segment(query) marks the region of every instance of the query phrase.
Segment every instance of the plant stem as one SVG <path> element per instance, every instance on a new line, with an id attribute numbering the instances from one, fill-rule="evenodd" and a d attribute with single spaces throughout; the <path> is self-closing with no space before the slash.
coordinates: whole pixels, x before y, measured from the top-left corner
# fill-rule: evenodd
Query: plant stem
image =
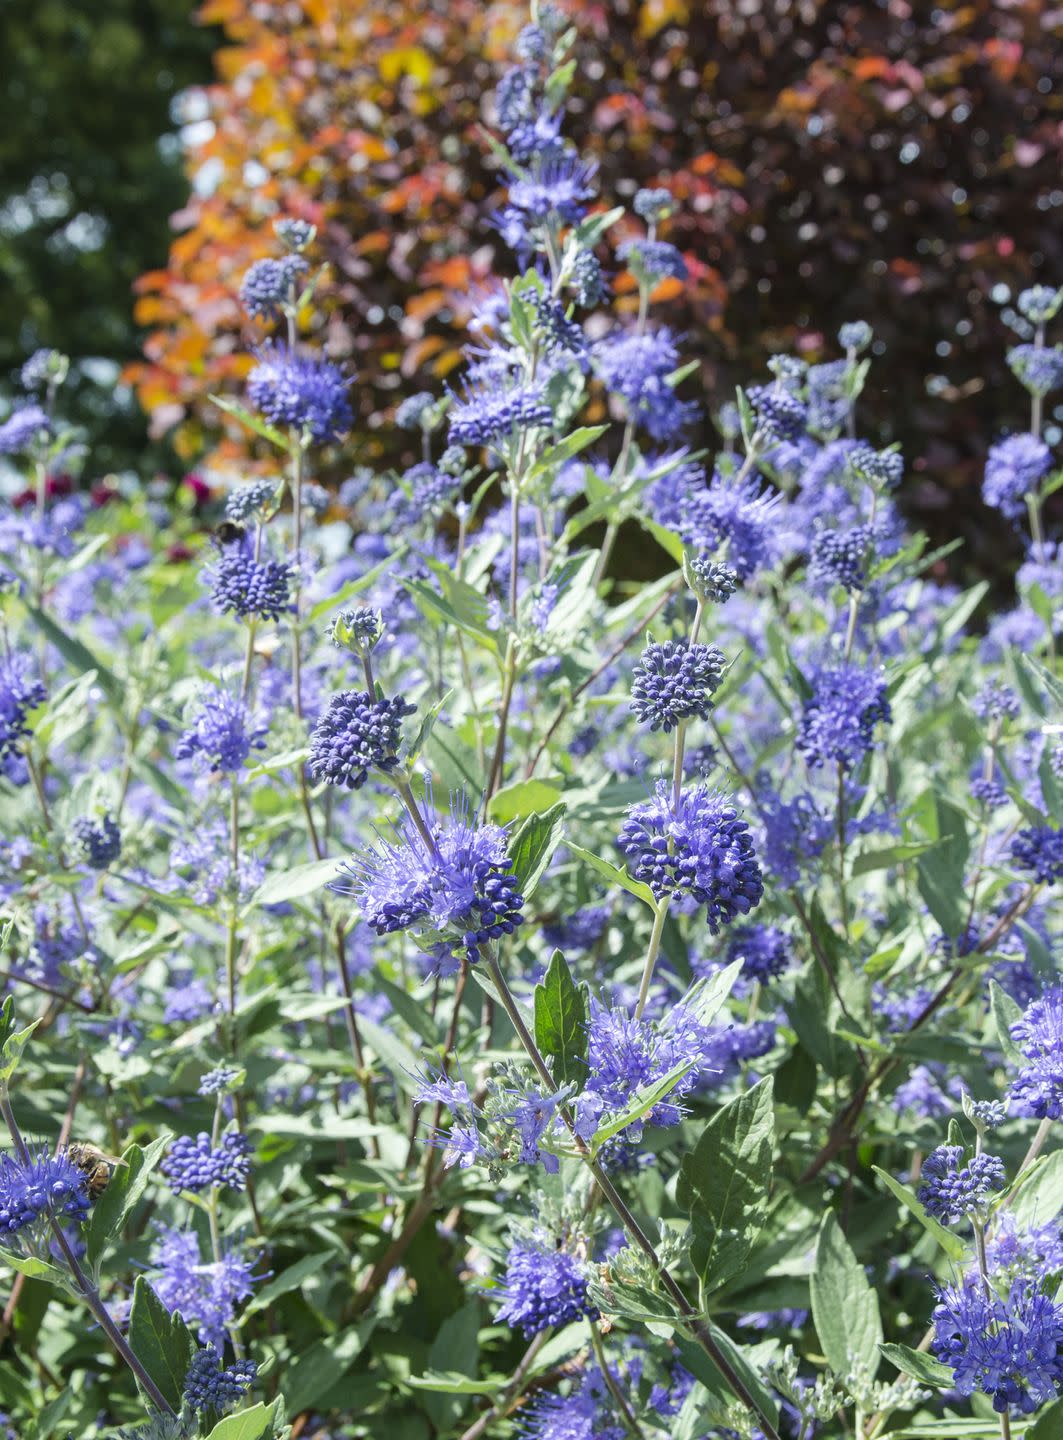
<path id="1" fill-rule="evenodd" d="M 578 1152 L 629 1235 L 651 1264 L 661 1284 L 681 1315 L 685 1326 L 717 1368 L 735 1395 L 756 1417 L 767 1440 L 779 1440 L 778 1432 L 732 1367 L 712 1335 L 711 1331 L 660 1258 L 653 1244 L 601 1165 L 575 1130 L 574 1122 L 567 1106 L 562 1106 L 560 1113 Z M 521 1043 L 544 1085 L 552 1092 L 557 1086 L 525 1023 L 494 954 L 488 954 L 487 966 L 502 1003 Z"/>
<path id="2" fill-rule="evenodd" d="M 669 897 L 665 897 L 656 906 L 654 921 L 642 975 L 634 1017 L 636 1021 L 640 1019 L 647 1001 L 651 982 L 659 952 L 664 926 L 670 903 Z"/>
<path id="3" fill-rule="evenodd" d="M 82 1269 L 58 1220 L 48 1211 L 48 1218 L 51 1231 L 77 1287 L 88 1307 L 121 1358 L 125 1362 L 152 1403 L 161 1413 L 173 1416 L 175 1412 L 121 1334 L 111 1317 L 96 1287 Z M 14 1115 L 6 1085 L 0 1088 L 0 1109 L 19 1157 L 25 1163 L 30 1157 Z"/>
<path id="4" fill-rule="evenodd" d="M 605 1384 L 618 1410 L 628 1432 L 638 1440 L 644 1440 L 645 1434 L 630 1407 L 619 1385 L 608 1364 L 601 1335 L 595 1320 L 587 1320 L 592 1348 Z"/>

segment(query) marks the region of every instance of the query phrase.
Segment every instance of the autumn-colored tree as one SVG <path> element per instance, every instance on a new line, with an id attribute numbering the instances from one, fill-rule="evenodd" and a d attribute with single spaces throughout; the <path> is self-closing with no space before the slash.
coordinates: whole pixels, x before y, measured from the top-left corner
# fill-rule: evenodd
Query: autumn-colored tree
<path id="1" fill-rule="evenodd" d="M 762 372 L 768 354 L 795 346 L 811 359 L 834 353 L 834 331 L 847 318 L 869 319 L 882 351 L 878 430 L 907 442 L 919 477 L 908 498 L 926 524 L 959 491 L 969 501 L 982 459 L 967 436 L 1020 422 L 1022 397 L 1004 367 L 1001 303 L 1028 282 L 1063 280 L 1063 57 L 1061 13 L 1044 0 L 911 6 L 905 1 L 780 0 L 736 7 L 728 0 L 564 0 L 579 25 L 587 64 L 570 130 L 600 161 L 603 198 L 628 199 L 639 184 L 665 183 L 681 202 L 670 235 L 686 253 L 691 275 L 665 309 L 700 360 L 710 403 L 726 399 L 735 381 Z M 167 267 L 142 277 L 137 315 L 151 329 L 136 386 L 159 431 L 175 427 L 189 456 L 218 439 L 220 418 L 205 404 L 209 392 L 239 383 L 252 330 L 235 301 L 240 275 L 272 242 L 269 219 L 282 212 L 319 224 L 329 350 L 357 366 L 361 421 L 354 459 L 394 459 L 398 442 L 383 421 L 402 392 L 443 383 L 457 361 L 466 298 L 504 259 L 488 224 L 498 185 L 484 136 L 495 75 L 484 54 L 501 56 L 527 11 L 514 0 L 485 5 L 475 0 L 289 0 L 283 4 L 207 0 L 199 13 L 227 35 L 207 104 L 212 133 L 188 155 L 194 195 L 180 215 Z M 967 520 L 969 551 L 977 556 L 979 527 Z M 931 435 L 930 449 L 917 452 L 914 435 Z"/>

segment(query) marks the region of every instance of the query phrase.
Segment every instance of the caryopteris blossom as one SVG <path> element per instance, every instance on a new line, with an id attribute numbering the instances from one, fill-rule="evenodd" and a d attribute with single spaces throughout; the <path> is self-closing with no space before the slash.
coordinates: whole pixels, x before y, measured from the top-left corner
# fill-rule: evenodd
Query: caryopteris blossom
<path id="1" fill-rule="evenodd" d="M 64 1149 L 53 1155 L 45 1148 L 33 1148 L 22 1154 L 6 1153 L 0 1157 L 0 1232 L 11 1237 L 45 1217 L 70 1219 L 77 1223 L 87 1219 L 90 1207 L 87 1177 L 70 1159 Z"/>
<path id="2" fill-rule="evenodd" d="M 152 1251 L 152 1287 L 169 1312 L 179 1314 L 204 1344 L 212 1344 L 220 1350 L 225 1344 L 227 1328 L 235 1318 L 237 1305 L 251 1295 L 255 1279 L 251 1265 L 238 1249 L 223 1247 L 216 1259 L 204 1258 L 197 1235 L 191 1230 L 164 1228 Z"/>
<path id="3" fill-rule="evenodd" d="M 225 1187 L 242 1190 L 251 1171 L 250 1147 L 245 1137 L 238 1132 L 229 1132 L 215 1148 L 208 1133 L 201 1132 L 196 1136 L 179 1136 L 174 1141 L 161 1167 L 176 1195 L 186 1190 L 195 1193 L 207 1189 Z"/>
<path id="4" fill-rule="evenodd" d="M 728 942 L 727 961 L 741 960 L 743 975 L 762 984 L 767 984 L 781 976 L 793 962 L 790 941 L 786 934 L 776 927 L 762 924 L 752 924 L 735 927 Z"/>
<path id="5" fill-rule="evenodd" d="M 364 785 L 373 768 L 389 774 L 399 764 L 398 753 L 401 742 L 401 721 L 417 708 L 400 698 L 376 698 L 368 692 L 346 691 L 333 697 L 311 734 L 308 766 L 313 777 L 328 784 L 357 789 Z"/>
<path id="6" fill-rule="evenodd" d="M 890 721 L 891 713 L 883 677 L 855 665 L 842 665 L 818 670 L 812 678 L 812 693 L 804 702 L 795 745 L 813 768 L 832 762 L 846 769 L 856 767 L 873 746 L 875 725 Z"/>
<path id="7" fill-rule="evenodd" d="M 238 524 L 258 519 L 274 504 L 277 492 L 277 486 L 271 481 L 251 481 L 232 490 L 226 498 L 225 512 L 228 519 Z"/>
<path id="8" fill-rule="evenodd" d="M 1026 497 L 1033 493 L 1051 466 L 1051 452 L 1043 440 L 1030 433 L 1011 436 L 991 447 L 987 456 L 982 493 L 986 504 L 998 510 L 1009 519 L 1015 521 L 1026 515 Z"/>
<path id="9" fill-rule="evenodd" d="M 351 890 L 358 899 L 364 920 L 381 936 L 406 929 L 414 933 L 443 932 L 472 959 L 477 959 L 480 947 L 514 931 L 522 922 L 523 898 L 514 880 L 503 829 L 492 824 L 474 825 L 463 802 L 457 802 L 443 819 L 429 812 L 424 822 L 427 837 L 406 819 L 398 829 L 395 841 L 381 840 L 376 847 L 353 857 L 341 867 L 351 876 L 351 882 L 338 882 L 334 888 Z"/>
<path id="10" fill-rule="evenodd" d="M 936 1358 L 953 1369 L 955 1389 L 964 1396 L 980 1391 L 990 1397 L 995 1411 L 1003 1414 L 1013 1407 L 1028 1415 L 1056 1396 L 1063 1383 L 1063 1310 L 1027 1280 L 1015 1281 L 1005 1299 L 987 1289 L 977 1275 L 968 1275 L 960 1285 L 940 1288 L 933 1316 L 934 1339 L 931 1347 Z"/>
<path id="11" fill-rule="evenodd" d="M 27 719 L 30 712 L 42 704 L 46 697 L 45 686 L 36 676 L 34 662 L 28 654 L 15 653 L 0 663 L 0 760 L 14 752 L 30 731 Z"/>
<path id="12" fill-rule="evenodd" d="M 209 576 L 214 607 L 219 614 L 231 613 L 242 619 L 278 620 L 289 607 L 292 570 L 288 563 L 266 558 L 256 558 L 253 546 L 245 539 L 224 546 L 220 556 L 213 566 Z"/>
<path id="13" fill-rule="evenodd" d="M 716 560 L 709 555 L 700 554 L 690 559 L 688 567 L 688 578 L 692 588 L 702 600 L 718 603 L 724 603 L 738 589 L 738 577 L 736 572 L 731 566 Z"/>
<path id="14" fill-rule="evenodd" d="M 257 1364 L 246 1357 L 223 1366 L 220 1354 L 211 1344 L 197 1351 L 190 1365 L 185 1379 L 183 1392 L 184 1400 L 192 1410 L 198 1413 L 210 1412 L 222 1413 L 239 1402 L 257 1377 Z"/>
<path id="15" fill-rule="evenodd" d="M 785 440 L 796 440 L 804 431 L 808 413 L 805 404 L 788 390 L 780 385 L 751 386 L 746 394 L 755 416 L 756 432 L 762 442 Z"/>
<path id="16" fill-rule="evenodd" d="M 685 641 L 668 641 L 663 643 L 651 642 L 643 652 L 633 674 L 631 708 L 640 722 L 649 724 L 651 731 L 664 730 L 667 734 L 677 725 L 694 717 L 707 718 L 711 705 L 711 696 L 720 684 L 727 663 L 723 652 L 714 645 L 690 644 Z"/>
<path id="17" fill-rule="evenodd" d="M 351 427 L 352 415 L 349 393 L 350 379 L 334 364 L 316 356 L 290 352 L 284 344 L 264 347 L 258 354 L 258 362 L 248 378 L 247 386 L 250 403 L 274 426 L 290 426 L 307 433 L 316 444 L 334 442 Z"/>
<path id="18" fill-rule="evenodd" d="M 679 352 L 673 335 L 668 329 L 662 328 L 646 334 L 623 334 L 601 341 L 594 349 L 594 368 L 608 391 L 623 400 L 630 420 L 658 442 L 676 440 L 697 415 L 697 406 L 678 398 L 668 378 L 679 366 Z"/>
<path id="19" fill-rule="evenodd" d="M 250 316 L 269 320 L 275 320 L 284 306 L 291 303 L 293 294 L 309 267 L 307 261 L 298 254 L 289 254 L 277 259 L 267 258 L 255 262 L 244 275 L 240 288 L 240 301 Z"/>
<path id="20" fill-rule="evenodd" d="M 706 919 L 712 933 L 755 907 L 763 896 L 763 885 L 749 828 L 727 796 L 702 786 L 682 791 L 675 806 L 670 783 L 658 782 L 652 799 L 632 806 L 617 839 L 634 878 L 648 883 L 658 900 L 672 894 L 687 895 L 706 907 Z"/>
<path id="21" fill-rule="evenodd" d="M 71 830 L 81 858 L 91 869 L 103 870 L 117 860 L 121 851 L 121 830 L 112 815 L 108 814 L 98 818 L 87 816 L 78 817 L 73 823 Z"/>
<path id="22" fill-rule="evenodd" d="M 1012 841 L 1010 853 L 1012 862 L 1018 869 L 1030 873 L 1039 884 L 1053 885 L 1063 879 L 1063 830 L 1049 825 L 1024 828 Z"/>
<path id="23" fill-rule="evenodd" d="M 209 770 L 235 772 L 243 766 L 253 750 L 265 748 L 265 727 L 254 722 L 245 703 L 227 691 L 216 688 L 205 694 L 191 726 L 180 738 L 174 750 L 175 758 L 193 760 Z"/>
<path id="24" fill-rule="evenodd" d="M 1024 1061 L 1011 1087 L 1012 1100 L 1023 1112 L 1037 1117 L 1057 1120 L 1063 1117 L 1063 987 L 1056 986 L 1048 990 L 1028 1006 L 1021 1019 L 1011 1027 L 1011 1036 L 1020 1049 Z"/>
<path id="25" fill-rule="evenodd" d="M 13 455 L 25 451 L 35 444 L 48 439 L 51 433 L 51 423 L 47 414 L 41 406 L 29 403 L 16 410 L 0 426 L 0 455 Z"/>
<path id="26" fill-rule="evenodd" d="M 829 584 L 838 584 L 850 592 L 862 590 L 866 586 L 868 562 L 871 551 L 871 533 L 869 527 L 860 525 L 848 531 L 823 529 L 813 536 L 810 554 L 810 572 L 813 577 Z"/>
<path id="27" fill-rule="evenodd" d="M 947 1223 L 956 1223 L 969 1218 L 984 1218 L 987 1203 L 993 1193 L 1003 1188 L 1005 1181 L 1004 1163 L 999 1157 L 983 1153 L 976 1154 L 965 1160 L 962 1146 L 942 1145 L 933 1150 L 923 1163 L 918 1199 L 930 1216 Z"/>
<path id="28" fill-rule="evenodd" d="M 560 1326 L 597 1312 L 588 1300 L 586 1264 L 575 1256 L 561 1249 L 552 1249 L 543 1244 L 518 1241 L 512 1247 L 507 1258 L 505 1281 L 500 1293 L 505 1298 L 495 1317 L 500 1321 L 520 1328 L 527 1338 L 553 1326 Z"/>
<path id="29" fill-rule="evenodd" d="M 1007 354 L 1007 361 L 1015 375 L 1032 395 L 1045 396 L 1063 384 L 1063 347 L 1046 347 L 1033 344 L 1024 344 L 1011 348 Z"/>
<path id="30" fill-rule="evenodd" d="M 471 446 L 490 446 L 511 438 L 518 429 L 526 430 L 532 427 L 548 427 L 552 419 L 552 409 L 544 399 L 542 387 L 537 385 L 528 386 L 512 383 L 492 386 L 486 384 L 468 386 L 461 399 L 453 402 L 449 414 L 449 437 L 452 444 Z"/>

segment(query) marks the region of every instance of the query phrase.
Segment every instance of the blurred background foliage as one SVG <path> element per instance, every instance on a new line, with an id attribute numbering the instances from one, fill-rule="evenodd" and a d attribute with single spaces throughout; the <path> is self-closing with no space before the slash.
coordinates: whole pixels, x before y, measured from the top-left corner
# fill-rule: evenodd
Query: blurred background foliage
<path id="1" fill-rule="evenodd" d="M 188 183 L 172 113 L 174 98 L 189 87 L 211 79 L 211 54 L 219 35 L 196 23 L 190 0 L 110 0 L 95 5 L 66 0 L 16 0 L 0 7 L 0 94 L 4 118 L 0 134 L 0 374 L 7 378 L 36 347 L 55 346 L 81 361 L 72 374 L 79 410 L 91 428 L 97 467 L 131 464 L 143 452 L 145 422 L 131 393 L 116 408 L 111 387 L 121 369 L 137 354 L 140 342 L 133 315 L 132 288 L 139 274 L 168 250 L 171 216 L 187 199 Z"/>
<path id="2" fill-rule="evenodd" d="M 965 536 L 964 562 L 986 573 L 1011 566 L 999 532 L 977 500 L 986 435 L 1024 424 L 1023 396 L 1004 365 L 1008 301 L 1026 283 L 1063 281 L 1063 11 L 1049 0 L 983 0 L 918 7 L 903 0 L 696 0 L 564 0 L 581 30 L 582 57 L 571 137 L 599 158 L 603 198 L 630 199 L 638 185 L 666 184 L 680 204 L 669 235 L 686 253 L 691 279 L 671 285 L 663 312 L 701 363 L 703 389 L 713 409 L 779 349 L 829 358 L 840 322 L 863 317 L 876 329 L 876 393 L 865 428 L 906 444 L 909 508 L 934 537 Z M 328 349 L 357 368 L 360 424 L 345 463 L 403 462 L 403 439 L 388 423 L 397 399 L 414 388 L 440 388 L 456 366 L 471 293 L 507 261 L 488 224 L 500 194 L 483 133 L 495 70 L 527 12 L 517 0 L 206 0 L 196 15 L 178 0 L 113 0 L 106 24 L 76 23 L 76 6 L 45 0 L 10 30 L 24 89 L 10 75 L 4 87 L 27 153 L 5 168 L 5 190 L 26 192 L 55 145 L 85 170 L 85 213 L 115 192 L 109 236 L 57 302 L 49 292 L 48 258 L 20 272 L 13 257 L 34 249 L 3 232 L 0 266 L 23 324 L 13 348 L 52 342 L 81 355 L 96 336 L 131 358 L 127 286 L 137 268 L 135 319 L 144 330 L 143 357 L 125 368 L 158 440 L 169 439 L 187 465 L 209 451 L 220 461 L 240 462 L 242 439 L 222 430 L 208 394 L 240 386 L 254 332 L 235 299 L 242 271 L 272 248 L 270 220 L 282 212 L 318 223 Z M 216 79 L 184 100 L 186 183 L 176 174 L 171 145 L 157 146 L 173 91 L 198 79 L 212 41 Z M 137 32 L 121 66 L 97 77 L 45 11 L 67 17 L 69 32 L 91 54 L 109 24 Z M 30 114 L 31 56 L 47 76 L 42 112 Z M 5 136 L 4 160 L 21 142 Z"/>

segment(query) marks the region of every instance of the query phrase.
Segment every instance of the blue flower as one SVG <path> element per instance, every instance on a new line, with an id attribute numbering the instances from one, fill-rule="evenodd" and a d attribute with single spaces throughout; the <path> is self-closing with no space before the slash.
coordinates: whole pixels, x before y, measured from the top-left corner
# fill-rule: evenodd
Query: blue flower
<path id="1" fill-rule="evenodd" d="M 1011 1027 L 1011 1035 L 1023 1055 L 1024 1062 L 1011 1086 L 1011 1098 L 1023 1112 L 1039 1118 L 1063 1119 L 1063 986 L 1049 989 L 1028 1006 L 1021 1019 Z"/>
<path id="2" fill-rule="evenodd" d="M 311 734 L 308 766 L 314 778 L 331 785 L 342 785 L 349 789 L 359 789 L 366 781 L 371 768 L 390 773 L 399 764 L 397 752 L 401 742 L 401 720 L 415 712 L 417 708 L 400 698 L 376 698 L 368 692 L 344 691 L 332 698 Z"/>
<path id="3" fill-rule="evenodd" d="M 673 245 L 664 241 L 644 239 L 635 239 L 623 243 L 618 250 L 618 258 L 629 266 L 636 276 L 654 285 L 664 278 L 674 278 L 682 281 L 688 278 L 688 268 L 680 251 Z"/>
<path id="4" fill-rule="evenodd" d="M 470 446 L 487 446 L 511 438 L 518 429 L 550 426 L 553 412 L 544 400 L 542 386 L 522 386 L 518 384 L 485 384 L 467 386 L 461 399 L 453 402 L 449 415 L 449 439 L 452 444 Z"/>
<path id="5" fill-rule="evenodd" d="M 976 1154 L 964 1163 L 963 1147 L 952 1145 L 941 1145 L 931 1152 L 923 1164 L 917 1197 L 929 1215 L 945 1223 L 957 1223 L 970 1217 L 983 1220 L 991 1193 L 1001 1190 L 1005 1183 L 1004 1163 L 999 1157 L 983 1153 Z"/>
<path id="6" fill-rule="evenodd" d="M 213 604 L 219 614 L 232 613 L 241 619 L 252 618 L 276 621 L 289 608 L 292 571 L 289 564 L 269 559 L 256 559 L 250 542 L 246 539 L 224 546 L 221 555 L 209 573 Z"/>
<path id="7" fill-rule="evenodd" d="M 480 946 L 511 932 L 522 923 L 523 898 L 516 886 L 502 828 L 492 825 L 474 826 L 464 802 L 456 802 L 444 820 L 429 812 L 425 823 L 431 837 L 431 844 L 405 819 L 394 842 L 382 840 L 378 846 L 352 858 L 341 866 L 353 879 L 334 883 L 333 889 L 352 892 L 358 897 L 364 919 L 380 936 L 402 930 L 448 932 L 475 960 Z"/>
<path id="8" fill-rule="evenodd" d="M 871 529 L 864 524 L 847 531 L 824 529 L 817 531 L 813 536 L 810 552 L 810 576 L 829 585 L 838 584 L 850 592 L 860 591 L 866 586 L 867 566 L 871 548 Z"/>
<path id="9" fill-rule="evenodd" d="M 107 814 L 97 819 L 89 816 L 78 817 L 73 823 L 71 830 L 85 863 L 94 870 L 104 870 L 119 857 L 121 849 L 121 834 L 119 826 L 111 815 Z"/>
<path id="10" fill-rule="evenodd" d="M 708 486 L 693 486 L 679 502 L 679 533 L 686 542 L 710 552 L 726 545 L 726 559 L 740 580 L 746 581 L 758 570 L 772 565 L 778 555 L 782 524 L 781 496 L 764 489 L 761 481 L 752 475 L 743 480 L 714 475 Z"/>
<path id="11" fill-rule="evenodd" d="M 240 1071 L 226 1066 L 218 1066 L 206 1073 L 202 1078 L 197 1088 L 197 1093 L 205 1097 L 218 1094 L 226 1090 Z"/>
<path id="12" fill-rule="evenodd" d="M 1035 492 L 1038 484 L 1051 467 L 1051 452 L 1042 440 L 1031 434 L 1017 434 L 1009 437 L 991 447 L 987 456 L 982 492 L 985 503 L 1015 522 L 1026 514 L 1026 496 Z"/>
<path id="13" fill-rule="evenodd" d="M 1042 325 L 1053 319 L 1063 302 L 1063 289 L 1045 285 L 1036 285 L 1022 290 L 1017 299 L 1017 307 L 1022 315 L 1033 324 Z"/>
<path id="14" fill-rule="evenodd" d="M 745 393 L 756 419 L 756 432 L 761 440 L 794 440 L 803 434 L 808 416 L 806 405 L 782 385 L 753 385 Z"/>
<path id="15" fill-rule="evenodd" d="M 317 444 L 336 441 L 352 424 L 352 414 L 348 391 L 351 382 L 338 367 L 325 359 L 291 353 L 286 345 L 280 344 L 265 347 L 257 353 L 258 362 L 248 378 L 248 395 L 252 404 L 275 426 L 292 426 L 306 431 Z"/>
<path id="16" fill-rule="evenodd" d="M 1049 825 L 1024 828 L 1016 835 L 1011 844 L 1010 854 L 1012 863 L 1020 869 L 1030 872 L 1038 884 L 1055 884 L 1063 879 L 1063 831 Z"/>
<path id="17" fill-rule="evenodd" d="M 264 749 L 266 727 L 254 724 L 247 707 L 241 700 L 221 688 L 215 688 L 206 693 L 190 728 L 181 736 L 173 752 L 177 759 L 191 759 L 202 763 L 207 769 L 234 772 L 241 768 L 253 749 Z"/>
<path id="18" fill-rule="evenodd" d="M 16 409 L 0 427 L 0 455 L 16 454 L 29 448 L 40 440 L 47 439 L 51 433 L 51 422 L 43 408 L 35 404 L 29 404 Z"/>
<path id="19" fill-rule="evenodd" d="M 874 728 L 879 722 L 886 723 L 892 718 L 885 683 L 880 675 L 867 672 L 854 664 L 820 669 L 812 678 L 812 695 L 805 700 L 795 745 L 814 769 L 830 761 L 848 769 L 858 764 L 872 747 Z"/>
<path id="20" fill-rule="evenodd" d="M 1063 347 L 1045 347 L 1032 344 L 1023 344 L 1010 349 L 1007 354 L 1007 361 L 1014 374 L 1031 394 L 1044 396 L 1063 384 Z"/>
<path id="21" fill-rule="evenodd" d="M 226 1134 L 216 1148 L 212 1146 L 210 1135 L 201 1131 L 196 1137 L 180 1136 L 175 1139 L 161 1167 L 175 1195 L 185 1191 L 196 1193 L 205 1189 L 224 1187 L 243 1190 L 251 1170 L 250 1147 L 245 1137 L 236 1131 Z"/>
<path id="22" fill-rule="evenodd" d="M 838 331 L 838 342 L 844 349 L 858 352 L 866 348 L 870 344 L 873 333 L 870 325 L 864 321 L 856 321 L 843 324 Z"/>
<path id="23" fill-rule="evenodd" d="M 972 710 L 980 719 L 1015 719 L 1019 715 L 1020 707 L 1018 698 L 1014 692 L 1000 680 L 994 677 L 986 681 L 976 693 L 972 702 Z"/>
<path id="24" fill-rule="evenodd" d="M 507 1257 L 505 1281 L 499 1292 L 504 1298 L 496 1318 L 501 1322 L 520 1327 L 526 1337 L 530 1337 L 552 1326 L 560 1326 L 585 1317 L 594 1318 L 598 1313 L 588 1299 L 586 1267 L 579 1259 L 563 1250 L 549 1249 L 545 1245 L 518 1241 L 511 1248 Z"/>
<path id="25" fill-rule="evenodd" d="M 583 160 L 574 153 L 566 153 L 536 157 L 525 176 L 512 179 L 508 193 L 509 207 L 519 212 L 533 225 L 540 225 L 548 221 L 569 225 L 577 223 L 583 217 L 586 202 L 594 196 L 594 179 L 597 172 L 596 162 Z"/>
<path id="26" fill-rule="evenodd" d="M 0 1156 L 0 1234 L 14 1235 L 43 1217 L 68 1218 L 79 1224 L 87 1218 L 90 1207 L 87 1177 L 70 1159 L 64 1149 L 54 1155 L 42 1147 L 20 1156 L 9 1153 Z"/>
<path id="27" fill-rule="evenodd" d="M 765 985 L 782 975 L 793 962 L 789 939 L 784 932 L 775 927 L 761 924 L 737 926 L 732 932 L 727 951 L 728 962 L 742 960 L 742 975 Z"/>
<path id="28" fill-rule="evenodd" d="M 44 685 L 33 674 L 35 666 L 31 656 L 16 652 L 0 663 L 0 760 L 17 751 L 23 738 L 30 734 L 27 718 L 29 713 L 45 702 L 46 692 Z"/>
<path id="29" fill-rule="evenodd" d="M 226 517 L 236 523 L 243 523 L 260 517 L 275 502 L 277 487 L 272 481 L 259 480 L 240 485 L 231 491 L 226 499 L 225 510 Z"/>
<path id="30" fill-rule="evenodd" d="M 292 253 L 277 259 L 266 258 L 255 262 L 245 273 L 240 286 L 240 300 L 248 314 L 253 317 L 272 320 L 277 318 L 282 308 L 290 302 L 292 288 L 298 286 L 300 278 L 309 268 L 307 261 L 299 255 Z"/>
<path id="31" fill-rule="evenodd" d="M 649 723 L 651 731 L 662 729 L 667 733 L 684 721 L 696 717 L 706 719 L 712 707 L 710 697 L 721 683 L 727 662 L 722 651 L 714 645 L 690 644 L 684 641 L 668 641 L 664 643 L 651 642 L 643 652 L 633 674 L 631 708 L 640 722 Z"/>
<path id="32" fill-rule="evenodd" d="M 255 1278 L 251 1266 L 238 1250 L 223 1248 L 217 1260 L 204 1260 L 196 1234 L 190 1230 L 163 1228 L 152 1252 L 152 1287 L 169 1312 L 179 1314 L 198 1334 L 200 1340 L 221 1350 L 225 1343 L 227 1328 L 235 1318 L 237 1304 L 251 1295 Z"/>
<path id="33" fill-rule="evenodd" d="M 738 589 L 738 577 L 736 572 L 731 566 L 717 561 L 707 554 L 698 554 L 688 562 L 688 570 L 691 587 L 702 600 L 724 603 Z"/>
<path id="34" fill-rule="evenodd" d="M 580 1103 L 588 1096 L 598 1096 L 602 1102 L 591 1133 L 596 1129 L 602 1110 L 620 1113 L 628 1103 L 634 1090 L 661 1079 L 683 1063 L 690 1068 L 667 1095 L 642 1119 L 619 1132 L 628 1141 L 640 1138 L 644 1123 L 665 1127 L 679 1124 L 686 1112 L 680 1101 L 694 1089 L 712 1054 L 715 1039 L 690 1010 L 682 1005 L 674 1006 L 663 1019 L 635 1018 L 626 1007 L 606 1007 L 592 997 L 587 1025 L 587 1054 L 588 1078 Z"/>
<path id="35" fill-rule="evenodd" d="M 196 1352 L 187 1372 L 183 1389 L 184 1401 L 196 1413 L 213 1412 L 220 1413 L 238 1403 L 257 1377 L 257 1364 L 249 1359 L 239 1359 L 226 1366 L 222 1366 L 221 1355 L 212 1344 Z"/>
<path id="36" fill-rule="evenodd" d="M 933 1313 L 934 1339 L 931 1347 L 936 1358 L 953 1369 L 955 1388 L 964 1396 L 979 1391 L 990 1396 L 996 1413 L 1006 1413 L 1012 1405 L 1028 1415 L 1056 1396 L 1063 1381 L 1063 1310 L 1026 1280 L 1015 1281 L 1006 1299 L 986 1289 L 977 1275 L 969 1275 L 960 1286 L 939 1289 L 938 1304 Z"/>
<path id="37" fill-rule="evenodd" d="M 764 889 L 748 825 L 725 795 L 702 786 L 682 792 L 674 809 L 670 784 L 659 781 L 653 799 L 631 806 L 617 842 L 628 859 L 633 877 L 649 884 L 658 900 L 669 894 L 686 893 L 708 908 L 706 918 L 711 932 L 752 910 L 761 900 Z"/>
<path id="38" fill-rule="evenodd" d="M 622 335 L 598 342 L 593 353 L 595 370 L 609 392 L 621 398 L 626 404 L 630 419 L 659 442 L 667 442 L 676 438 L 694 419 L 698 412 L 695 404 L 680 401 L 667 379 L 679 366 L 679 353 L 671 330 L 663 328 L 649 333 Z"/>
<path id="39" fill-rule="evenodd" d="M 670 215 L 675 205 L 674 197 L 670 191 L 662 187 L 641 188 L 636 192 L 633 202 L 633 208 L 636 214 L 651 224 L 657 224 L 662 219 Z"/>

